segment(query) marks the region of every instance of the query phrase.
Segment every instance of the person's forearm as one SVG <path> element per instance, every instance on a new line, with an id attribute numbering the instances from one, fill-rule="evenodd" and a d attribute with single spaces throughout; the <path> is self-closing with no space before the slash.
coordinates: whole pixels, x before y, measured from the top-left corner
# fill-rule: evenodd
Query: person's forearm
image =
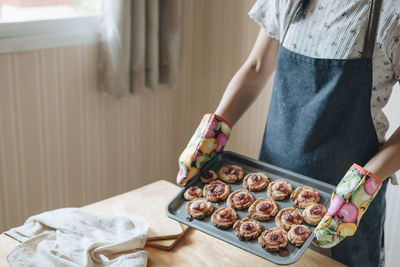
<path id="1" fill-rule="evenodd" d="M 377 176 L 381 179 L 384 180 L 391 175 L 400 169 L 400 126 L 379 151 L 364 167 L 367 171 L 371 172 Z"/>
<path id="2" fill-rule="evenodd" d="M 253 102 L 263 89 L 267 81 L 275 69 L 276 58 L 279 45 L 278 41 L 267 36 L 264 32 L 260 32 L 255 45 L 247 60 L 235 74 L 228 85 L 220 102 L 215 112 L 218 115 L 225 119 L 233 126 Z"/>

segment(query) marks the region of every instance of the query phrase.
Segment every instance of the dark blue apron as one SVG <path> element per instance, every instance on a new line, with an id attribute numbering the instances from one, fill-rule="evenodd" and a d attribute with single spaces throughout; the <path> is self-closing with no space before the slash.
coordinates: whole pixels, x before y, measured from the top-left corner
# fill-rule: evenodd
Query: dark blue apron
<path id="1" fill-rule="evenodd" d="M 372 56 L 374 47 L 380 7 L 380 1 L 373 1 L 371 9 L 362 58 L 350 59 L 317 59 L 292 52 L 282 46 L 284 36 L 279 48 L 272 96 L 262 146 L 259 156 L 260 160 L 315 178 L 333 185 L 337 185 L 353 162 L 362 166 L 378 151 L 379 145 L 370 110 L 372 86 Z M 333 248 L 331 252 L 333 258 L 349 266 L 379 266 L 381 248 L 383 247 L 383 227 L 385 215 L 385 195 L 387 182 L 385 182 L 379 193 L 369 207 L 361 222 L 355 235 L 346 239 Z M 285 35 L 295 12 L 296 8 L 291 13 L 289 22 L 286 26 Z"/>

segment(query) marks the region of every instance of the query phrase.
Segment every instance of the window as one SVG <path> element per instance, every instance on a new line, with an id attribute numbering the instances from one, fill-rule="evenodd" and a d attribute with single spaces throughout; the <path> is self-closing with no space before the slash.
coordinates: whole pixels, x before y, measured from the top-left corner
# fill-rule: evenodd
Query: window
<path id="1" fill-rule="evenodd" d="M 99 15 L 100 12 L 101 0 L 0 0 L 0 23 L 20 22 L 25 21 L 48 20 L 77 17 Z"/>
<path id="2" fill-rule="evenodd" d="M 74 45 L 98 41 L 98 30 L 102 0 L 0 0 L 0 53 L 20 51 L 54 47 Z"/>

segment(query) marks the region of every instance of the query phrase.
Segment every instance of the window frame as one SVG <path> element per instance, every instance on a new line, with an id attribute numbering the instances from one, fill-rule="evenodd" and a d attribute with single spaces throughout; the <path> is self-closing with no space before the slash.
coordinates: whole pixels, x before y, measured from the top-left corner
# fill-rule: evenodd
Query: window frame
<path id="1" fill-rule="evenodd" d="M 88 16 L 58 19 L 31 21 L 4 23 L 0 23 L 0 53 L 9 53 L 21 51 L 27 51 L 48 48 L 71 46 L 98 42 L 100 38 L 99 30 L 101 19 L 100 15 L 95 15 L 93 16 Z"/>

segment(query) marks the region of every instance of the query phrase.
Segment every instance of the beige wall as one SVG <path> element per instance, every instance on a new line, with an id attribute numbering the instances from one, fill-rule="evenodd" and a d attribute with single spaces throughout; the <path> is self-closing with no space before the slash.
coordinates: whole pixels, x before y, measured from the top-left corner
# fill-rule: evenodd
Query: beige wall
<path id="1" fill-rule="evenodd" d="M 183 8 L 181 66 L 179 88 L 172 90 L 161 88 L 155 93 L 144 90 L 124 100 L 116 100 L 97 92 L 96 77 L 97 48 L 96 44 L 0 55 L 0 232 L 22 223 L 29 216 L 46 210 L 69 206 L 79 206 L 121 193 L 160 178 L 174 181 L 177 170 L 177 159 L 204 113 L 213 112 L 229 80 L 248 54 L 259 29 L 246 15 L 254 0 L 185 0 Z M 228 149 L 256 157 L 265 121 L 268 95 L 264 91 L 257 102 L 235 128 Z"/>

